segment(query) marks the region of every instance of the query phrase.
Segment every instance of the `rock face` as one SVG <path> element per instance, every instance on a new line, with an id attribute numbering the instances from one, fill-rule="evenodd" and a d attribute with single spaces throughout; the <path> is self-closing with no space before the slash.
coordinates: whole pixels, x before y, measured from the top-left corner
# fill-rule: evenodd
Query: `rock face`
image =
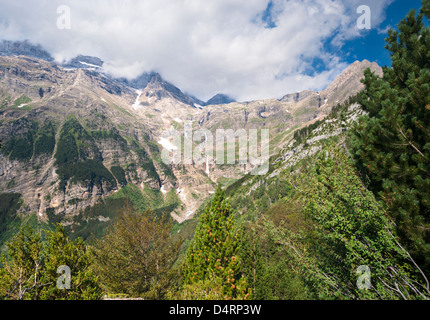
<path id="1" fill-rule="evenodd" d="M 328 103 L 334 103 L 339 102 L 341 103 L 348 99 L 352 92 L 357 92 L 364 89 L 364 85 L 360 81 L 363 77 L 363 73 L 368 67 L 379 76 L 382 76 L 383 73 L 381 68 L 375 63 L 371 63 L 366 60 L 361 61 L 357 61 L 352 64 L 327 87 L 321 94 L 324 96 L 329 98 Z"/>
<path id="2" fill-rule="evenodd" d="M 280 99 L 280 101 L 285 102 L 291 102 L 296 103 L 305 99 L 315 94 L 315 92 L 307 90 L 306 90 L 299 93 L 293 93 L 285 95 L 284 97 Z"/>
<path id="3" fill-rule="evenodd" d="M 343 102 L 362 88 L 360 81 L 363 70 L 369 67 L 378 73 L 382 72 L 379 67 L 366 61 L 354 63 L 325 90 L 321 92 L 306 91 L 287 95 L 282 98 L 239 103 L 221 95 L 211 100 L 216 104 L 199 108 L 194 105 L 204 103 L 187 95 L 155 73 L 144 75 L 132 81 L 111 78 L 100 73 L 96 68 L 104 63 L 97 58 L 80 56 L 74 61 L 89 68 L 66 69 L 44 60 L 20 56 L 0 56 L 0 137 L 3 147 L 0 154 L 0 193 L 14 192 L 21 193 L 24 203 L 20 210 L 22 214 L 37 213 L 39 219 L 48 219 L 47 212 L 62 216 L 68 222 L 82 210 L 100 200 L 113 195 L 125 185 L 131 184 L 142 190 L 151 190 L 165 197 L 177 197 L 183 204 L 169 213 L 179 221 L 190 219 L 208 196 L 215 190 L 217 183 L 227 183 L 239 178 L 254 168 L 251 163 L 220 165 L 207 158 L 202 162 L 167 164 L 161 160 L 165 132 L 173 132 L 178 136 L 185 136 L 185 124 L 190 125 L 193 132 L 202 129 L 216 139 L 217 129 L 244 130 L 249 133 L 251 129 L 268 129 L 270 134 L 270 155 L 275 154 L 288 143 L 294 130 L 316 119 L 325 117 L 336 103 Z M 22 52 L 36 52 L 42 56 L 44 52 L 22 47 Z M 193 150 L 203 145 L 196 137 L 193 142 Z M 3 53 L 10 55 L 11 48 L 2 46 Z M 215 151 L 215 145 L 206 144 L 207 150 Z"/>
<path id="4" fill-rule="evenodd" d="M 42 59 L 48 61 L 52 61 L 54 60 L 52 56 L 39 45 L 34 45 L 27 41 L 10 41 L 4 40 L 0 42 L 0 56 L 5 56 L 22 55 L 35 58 Z"/>
<path id="5" fill-rule="evenodd" d="M 63 67 L 70 68 L 82 68 L 95 69 L 100 68 L 103 66 L 103 62 L 100 58 L 96 57 L 80 55 L 72 59 L 67 63 L 63 65 Z"/>
<path id="6" fill-rule="evenodd" d="M 141 89 L 145 88 L 156 74 L 155 72 L 149 73 L 144 72 L 146 73 L 143 73 L 139 76 L 135 78 L 130 80 L 125 78 L 113 78 L 114 81 L 121 83 L 126 86 L 130 87 L 134 89 Z"/>
<path id="7" fill-rule="evenodd" d="M 215 105 L 228 104 L 233 102 L 237 102 L 234 99 L 226 95 L 222 94 L 217 94 L 206 102 L 206 105 Z"/>

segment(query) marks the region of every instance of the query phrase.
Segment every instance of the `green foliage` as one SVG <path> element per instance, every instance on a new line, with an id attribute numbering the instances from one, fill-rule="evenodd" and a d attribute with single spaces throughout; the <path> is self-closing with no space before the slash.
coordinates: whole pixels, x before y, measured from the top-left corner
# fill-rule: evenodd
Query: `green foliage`
<path id="1" fill-rule="evenodd" d="M 143 191 L 142 191 L 136 186 L 132 184 L 128 184 L 110 197 L 110 198 L 115 199 L 128 199 L 135 209 L 139 211 L 152 210 L 152 212 L 160 217 L 170 213 L 176 209 L 180 203 L 180 201 L 176 193 L 173 189 L 164 196 L 162 192 L 158 190 L 153 190 L 149 188 L 145 187 Z"/>
<path id="2" fill-rule="evenodd" d="M 61 166 L 65 166 L 69 164 L 72 164 L 77 162 L 79 158 L 79 153 L 77 144 L 75 138 L 71 135 L 66 134 L 62 133 L 59 141 L 57 147 L 57 151 L 55 155 L 57 165 Z"/>
<path id="3" fill-rule="evenodd" d="M 33 137 L 31 133 L 29 133 L 22 137 L 11 138 L 7 141 L 4 148 L 4 153 L 10 151 L 9 158 L 12 160 L 19 160 L 24 161 L 28 160 L 32 157 L 33 153 Z"/>
<path id="4" fill-rule="evenodd" d="M 206 281 L 211 278 L 221 279 L 222 285 L 222 294 L 225 299 L 247 299 L 250 294 L 247 287 L 247 282 L 241 271 L 241 263 L 239 255 L 241 246 L 240 237 L 240 230 L 235 224 L 234 217 L 229 205 L 225 200 L 225 195 L 220 186 L 217 190 L 213 199 L 201 216 L 194 238 L 194 241 L 189 248 L 183 269 L 184 285 L 194 285 L 202 281 Z M 216 290 L 216 281 L 213 285 Z"/>
<path id="5" fill-rule="evenodd" d="M 54 208 L 47 208 L 46 210 L 46 214 L 48 218 L 49 222 L 52 226 L 54 226 L 62 221 L 65 216 L 65 214 L 66 213 L 62 212 L 56 214 Z"/>
<path id="6" fill-rule="evenodd" d="M 46 121 L 38 133 L 38 136 L 35 141 L 34 146 L 34 156 L 37 156 L 43 154 L 51 155 L 53 153 L 55 146 L 56 141 L 55 140 L 55 127 L 53 123 L 49 121 Z"/>
<path id="7" fill-rule="evenodd" d="M 72 118 L 64 123 L 57 146 L 57 150 L 55 156 L 58 169 L 57 173 L 60 175 L 60 188 L 64 193 L 68 180 L 72 183 L 81 183 L 87 186 L 91 192 L 93 187 L 103 188 L 105 182 L 108 191 L 116 187 L 116 181 L 112 175 L 103 164 L 99 151 L 93 139 L 80 124 L 76 119 Z"/>
<path id="8" fill-rule="evenodd" d="M 7 253 L 10 258 L 8 261 L 3 253 L 1 257 L 3 267 L 0 270 L 0 297 L 4 299 L 28 299 L 33 297 L 33 293 L 37 285 L 40 278 L 42 262 L 42 244 L 40 240 L 40 236 L 31 229 L 27 227 L 22 229 L 7 246 Z"/>
<path id="9" fill-rule="evenodd" d="M 300 184 L 304 211 L 307 222 L 301 230 L 295 232 L 281 225 L 267 224 L 273 239 L 284 246 L 295 261 L 294 266 L 305 276 L 307 284 L 323 299 L 335 298 L 340 299 L 401 299 L 407 297 L 413 299 L 429 298 L 430 292 L 425 285 L 426 279 L 419 269 L 412 267 L 416 264 L 398 242 L 392 225 L 371 192 L 363 186 L 351 161 L 344 151 L 334 148 L 328 148 L 325 152 L 321 152 L 311 173 L 306 175 L 307 184 Z M 357 285 L 357 268 L 363 265 L 371 269 L 371 287 L 367 290 L 360 290 Z"/>
<path id="10" fill-rule="evenodd" d="M 230 195 L 230 200 L 233 210 L 241 213 L 243 220 L 253 220 L 268 210 L 280 200 L 285 197 L 291 195 L 292 187 L 283 177 L 277 176 L 268 179 L 267 176 L 246 176 L 229 185 L 226 189 L 226 194 Z M 246 185 L 259 185 L 259 187 L 249 190 L 247 186 L 243 186 L 246 181 Z M 252 182 L 248 181 L 252 179 Z"/>
<path id="11" fill-rule="evenodd" d="M 112 175 L 103 164 L 97 160 L 89 159 L 84 161 L 80 161 L 74 164 L 66 166 L 61 167 L 59 171 L 59 176 L 60 174 L 64 187 L 64 182 L 70 179 L 71 183 L 83 183 L 86 187 L 91 191 L 95 185 L 99 188 L 103 188 L 103 183 L 106 183 L 107 191 L 111 190 L 116 187 L 116 181 Z"/>
<path id="12" fill-rule="evenodd" d="M 58 223 L 55 232 L 47 232 L 46 239 L 47 243 L 44 249 L 44 271 L 41 277 L 41 283 L 47 283 L 56 284 L 59 274 L 57 270 L 59 266 L 67 266 L 70 270 L 71 274 L 70 289 L 60 289 L 55 285 L 44 286 L 39 294 L 40 299 L 45 300 L 96 300 L 101 298 L 101 290 L 98 284 L 96 275 L 90 267 L 93 258 L 89 247 L 84 243 L 83 239 L 79 238 L 70 242 L 64 227 Z"/>
<path id="13" fill-rule="evenodd" d="M 407 248 L 428 273 L 430 269 L 430 131 L 430 30 L 423 22 L 423 12 L 416 15 L 413 9 L 398 26 L 399 31 L 390 30 L 386 47 L 391 53 L 392 68 L 384 68 L 384 76 L 380 78 L 367 70 L 363 81 L 365 89 L 360 96 L 361 105 L 368 114 L 360 118 L 351 137 L 352 150 L 363 175 L 369 187 L 387 207 L 390 215 L 395 220 L 397 232 Z"/>
<path id="14" fill-rule="evenodd" d="M 117 143 L 122 151 L 127 151 L 127 142 L 120 134 L 116 128 L 111 128 L 108 130 L 104 130 L 92 131 L 90 135 L 93 139 L 98 140 L 112 140 Z"/>
<path id="15" fill-rule="evenodd" d="M 118 182 L 121 186 L 125 186 L 127 183 L 125 172 L 122 167 L 118 166 L 113 166 L 112 168 L 111 166 L 111 171 L 113 175 L 114 175 Z"/>
<path id="16" fill-rule="evenodd" d="M 73 223 L 66 228 L 70 231 L 70 238 L 74 239 L 78 237 L 83 238 L 85 241 L 90 242 L 92 238 L 99 239 L 105 235 L 110 222 L 114 220 L 119 214 L 126 203 L 128 199 L 122 198 L 116 199 L 109 198 L 102 200 L 92 206 L 89 206 L 79 212 L 80 213 L 73 218 Z M 99 220 L 101 216 L 104 220 Z M 49 217 L 49 218 L 51 222 L 51 217 Z"/>
<path id="17" fill-rule="evenodd" d="M 52 153 L 55 147 L 55 135 L 53 134 L 44 134 L 37 138 L 35 142 L 35 148 L 34 155 L 36 156 L 42 154 L 48 154 L 48 155 Z"/>
<path id="18" fill-rule="evenodd" d="M 104 237 L 96 241 L 94 246 L 95 262 L 94 269 L 99 276 L 104 289 L 108 294 L 116 293 L 126 294 L 133 297 L 142 297 L 148 299 L 165 299 L 170 289 L 174 286 L 177 279 L 177 274 L 172 268 L 175 261 L 181 244 L 180 240 L 172 241 L 170 236 L 171 228 L 171 223 L 156 218 L 148 211 L 141 213 L 135 213 L 130 207 L 126 207 Z"/>
<path id="19" fill-rule="evenodd" d="M 225 295 L 223 289 L 223 282 L 221 278 L 210 275 L 207 279 L 199 280 L 192 283 L 186 284 L 178 291 L 169 294 L 169 299 L 178 300 L 221 300 L 225 299 Z"/>
<path id="20" fill-rule="evenodd" d="M 55 232 L 48 232 L 45 245 L 41 242 L 41 237 L 31 227 L 24 227 L 7 246 L 7 257 L 2 254 L 2 262 L 3 266 L 0 270 L 0 296 L 5 299 L 23 300 L 58 299 L 70 300 L 97 299 L 101 298 L 101 292 L 94 274 L 89 268 L 91 257 L 88 248 L 81 239 L 70 242 L 63 226 L 58 225 Z M 59 275 L 56 270 L 61 266 L 68 266 L 70 270 L 70 288 L 58 289 L 57 282 Z"/>
<path id="21" fill-rule="evenodd" d="M 126 204 L 132 206 L 134 210 L 139 211 L 151 210 L 155 216 L 162 218 L 169 217 L 169 214 L 177 208 L 180 201 L 173 189 L 164 196 L 160 191 L 147 188 L 142 191 L 136 186 L 132 184 L 128 184 L 105 199 L 101 199 L 95 204 L 80 211 L 78 215 L 74 216 L 72 223 L 67 226 L 71 239 L 78 237 L 82 238 L 86 241 L 91 241 L 91 238 L 101 239 L 104 236 L 110 223 L 116 219 Z M 49 208 L 47 212 L 50 222 L 61 222 L 64 218 L 64 214 L 51 214 Z"/>
<path id="22" fill-rule="evenodd" d="M 21 194 L 17 193 L 2 193 L 0 196 L 0 249 L 5 242 L 10 239 L 10 233 L 16 231 L 14 227 L 18 219 L 16 215 L 17 210 L 21 207 L 22 203 L 21 198 Z"/>
<path id="23" fill-rule="evenodd" d="M 422 0 L 422 6 L 421 10 L 428 19 L 430 16 L 430 0 Z"/>
<path id="24" fill-rule="evenodd" d="M 93 139 L 77 120 L 72 117 L 64 123 L 62 127 L 55 157 L 57 166 L 67 165 L 75 163 L 79 160 L 85 160 L 91 157 L 99 160 L 99 151 Z"/>
<path id="25" fill-rule="evenodd" d="M 313 123 L 301 129 L 295 131 L 294 134 L 294 140 L 296 141 L 296 145 L 301 144 L 310 133 L 311 132 L 321 124 L 323 122 L 320 120 L 318 120 Z"/>
<path id="26" fill-rule="evenodd" d="M 349 99 L 343 103 L 340 103 L 333 107 L 332 108 L 330 114 L 330 118 L 341 118 L 342 116 L 348 109 L 352 104 L 360 102 L 359 101 L 359 94 L 357 94 L 357 95 L 349 97 Z"/>
<path id="27" fill-rule="evenodd" d="M 286 253 L 282 245 L 277 243 L 270 238 L 267 230 L 264 225 L 265 218 L 261 218 L 255 223 L 250 223 L 246 229 L 241 252 L 243 270 L 248 280 L 249 286 L 252 290 L 254 300 L 298 300 L 313 299 L 313 297 L 303 280 L 300 274 L 296 273 L 292 267 L 293 262 Z M 294 213 L 286 212 L 282 215 L 282 223 L 290 218 Z M 288 226 L 293 229 L 293 224 Z M 277 225 L 281 221 L 275 221 Z"/>
<path id="28" fill-rule="evenodd" d="M 32 100 L 28 97 L 24 95 L 20 96 L 22 97 L 17 98 L 14 102 L 13 106 L 11 107 L 17 107 L 23 104 L 26 104 L 31 102 Z"/>
<path id="29" fill-rule="evenodd" d="M 9 157 L 12 160 L 26 161 L 30 160 L 33 154 L 33 144 L 37 133 L 38 123 L 34 121 L 29 120 L 25 118 L 22 118 L 11 123 L 12 127 L 11 137 L 7 140 L 3 147 L 1 151 L 4 155 Z"/>
<path id="30" fill-rule="evenodd" d="M 52 154 L 55 146 L 55 125 L 49 120 L 45 120 L 45 123 L 42 125 L 36 121 L 25 119 L 27 118 L 22 118 L 11 123 L 12 127 L 11 137 L 6 142 L 1 151 L 4 155 L 9 156 L 10 160 L 29 161 L 34 156 L 38 156 L 42 154 Z"/>

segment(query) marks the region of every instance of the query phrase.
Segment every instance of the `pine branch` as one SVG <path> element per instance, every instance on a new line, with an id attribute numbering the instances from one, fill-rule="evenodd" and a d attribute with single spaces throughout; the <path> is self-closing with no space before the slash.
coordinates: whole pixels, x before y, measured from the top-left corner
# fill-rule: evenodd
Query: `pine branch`
<path id="1" fill-rule="evenodd" d="M 424 158 L 426 158 L 424 154 L 409 141 L 403 132 L 399 124 L 398 127 L 399 131 L 403 137 L 408 143 L 411 146 Z"/>

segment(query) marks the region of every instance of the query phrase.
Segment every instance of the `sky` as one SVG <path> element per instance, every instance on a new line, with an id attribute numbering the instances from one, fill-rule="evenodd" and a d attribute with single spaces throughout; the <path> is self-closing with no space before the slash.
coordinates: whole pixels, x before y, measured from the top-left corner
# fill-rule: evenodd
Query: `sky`
<path id="1" fill-rule="evenodd" d="M 59 62 L 66 61 L 80 54 L 100 57 L 104 62 L 104 70 L 112 75 L 132 79 L 144 72 L 158 71 L 164 79 L 172 83 L 185 92 L 205 101 L 218 93 L 224 93 L 239 101 L 273 98 L 281 98 L 284 94 L 306 90 L 322 90 L 352 62 L 365 59 L 382 65 L 390 65 L 389 53 L 384 48 L 388 29 L 396 26 L 412 8 L 420 9 L 421 0 L 147 0 L 18 0 L 0 0 L 0 39 L 11 40 L 26 40 L 41 45 Z M 368 7 L 369 11 L 356 10 L 363 5 Z"/>

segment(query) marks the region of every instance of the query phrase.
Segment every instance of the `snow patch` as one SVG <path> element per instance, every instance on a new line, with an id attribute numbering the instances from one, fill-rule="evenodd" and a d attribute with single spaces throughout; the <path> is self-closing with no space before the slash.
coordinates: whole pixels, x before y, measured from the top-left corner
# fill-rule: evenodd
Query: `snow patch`
<path id="1" fill-rule="evenodd" d="M 165 138 L 162 138 L 157 142 L 161 145 L 166 149 L 170 151 L 176 150 L 178 149 L 177 146 L 173 145 L 169 140 Z"/>
<path id="2" fill-rule="evenodd" d="M 324 104 L 321 106 L 323 107 L 327 105 L 328 104 L 328 100 L 327 97 L 324 101 Z"/>
<path id="3" fill-rule="evenodd" d="M 92 68 L 100 68 L 100 66 L 88 63 L 81 61 L 78 62 L 84 65 L 88 66 Z"/>
<path id="4" fill-rule="evenodd" d="M 131 106 L 136 110 L 138 109 L 140 105 L 140 101 L 139 100 L 142 94 L 142 90 L 136 90 L 137 95 L 138 94 L 136 99 L 133 105 Z"/>
<path id="5" fill-rule="evenodd" d="M 162 185 L 160 189 L 160 191 L 164 194 L 166 194 L 168 192 L 164 189 L 164 185 Z"/>

